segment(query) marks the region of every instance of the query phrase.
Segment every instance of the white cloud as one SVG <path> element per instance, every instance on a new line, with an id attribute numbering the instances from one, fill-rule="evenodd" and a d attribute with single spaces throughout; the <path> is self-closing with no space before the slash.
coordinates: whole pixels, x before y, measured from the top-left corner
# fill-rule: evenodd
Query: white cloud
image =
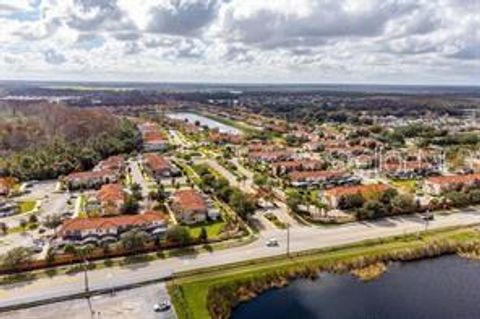
<path id="1" fill-rule="evenodd" d="M 112 80 L 183 80 L 279 82 L 292 81 L 327 82 L 353 82 L 358 81 L 381 82 L 471 83 L 477 84 L 480 80 L 480 0 L 208 0 L 0 0 L 0 67 L 5 78 L 23 78 L 34 77 Z"/>

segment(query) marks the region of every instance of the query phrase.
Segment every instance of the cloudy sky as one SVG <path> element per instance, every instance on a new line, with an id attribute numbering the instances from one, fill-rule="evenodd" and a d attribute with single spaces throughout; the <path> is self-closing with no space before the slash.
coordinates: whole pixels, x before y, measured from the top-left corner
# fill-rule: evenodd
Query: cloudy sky
<path id="1" fill-rule="evenodd" d="M 365 83 L 434 84 L 480 84 L 480 0 L 208 0 L 0 0 L 0 79 L 163 81 L 252 82 Z"/>

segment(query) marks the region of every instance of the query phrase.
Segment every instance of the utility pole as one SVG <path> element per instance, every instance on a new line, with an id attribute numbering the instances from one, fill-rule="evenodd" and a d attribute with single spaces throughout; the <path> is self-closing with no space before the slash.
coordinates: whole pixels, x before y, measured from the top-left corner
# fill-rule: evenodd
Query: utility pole
<path id="1" fill-rule="evenodd" d="M 88 262 L 85 258 L 84 261 L 83 267 L 84 271 L 84 275 L 85 291 L 88 296 L 89 293 L 89 289 L 88 272 Z"/>
<path id="2" fill-rule="evenodd" d="M 84 271 L 84 275 L 85 291 L 88 304 L 91 316 L 92 319 L 94 319 L 95 314 L 90 298 L 90 293 L 88 275 L 88 261 L 85 257 L 84 259 L 83 266 Z"/>
<path id="3" fill-rule="evenodd" d="M 290 225 L 291 224 L 287 223 L 287 236 L 286 253 L 287 257 L 290 257 Z"/>

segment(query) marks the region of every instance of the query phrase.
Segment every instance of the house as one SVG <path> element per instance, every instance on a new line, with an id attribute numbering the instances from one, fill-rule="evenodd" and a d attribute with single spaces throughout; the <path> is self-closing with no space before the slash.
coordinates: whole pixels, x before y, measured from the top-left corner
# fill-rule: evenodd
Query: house
<path id="1" fill-rule="evenodd" d="M 118 175 L 122 175 L 121 174 L 124 170 L 126 166 L 125 159 L 121 156 L 111 156 L 106 159 L 99 162 L 96 166 L 94 170 L 95 171 L 101 171 L 106 170 L 114 172 Z"/>
<path id="2" fill-rule="evenodd" d="M 8 177 L 0 177 L 0 196 L 8 196 L 16 183 L 16 181 L 14 178 Z"/>
<path id="3" fill-rule="evenodd" d="M 157 123 L 149 122 L 145 122 L 137 126 L 142 136 L 144 150 L 148 152 L 158 151 L 162 151 L 168 148 L 168 142 L 160 132 L 160 128 Z"/>
<path id="4" fill-rule="evenodd" d="M 324 147 L 321 141 L 311 141 L 303 144 L 303 148 L 308 151 L 315 152 L 316 152 L 320 151 L 324 149 Z"/>
<path id="5" fill-rule="evenodd" d="M 282 150 L 277 150 L 275 151 L 262 151 L 252 152 L 248 154 L 248 157 L 250 161 L 255 162 L 265 162 L 269 163 L 273 162 L 284 161 L 292 159 L 293 155 L 290 151 Z"/>
<path id="6" fill-rule="evenodd" d="M 373 167 L 375 162 L 375 156 L 373 155 L 361 154 L 363 155 L 356 156 L 354 159 L 354 163 L 356 168 L 363 169 L 368 169 Z"/>
<path id="7" fill-rule="evenodd" d="M 242 143 L 243 139 L 242 135 L 236 134 L 224 133 L 216 131 L 210 131 L 209 134 L 209 140 L 217 144 L 223 144 L 228 143 L 237 145 Z"/>
<path id="8" fill-rule="evenodd" d="M 102 186 L 96 195 L 97 200 L 100 205 L 100 215 L 103 216 L 119 215 L 123 206 L 125 202 L 125 194 L 123 188 L 120 184 L 107 184 Z"/>
<path id="9" fill-rule="evenodd" d="M 162 151 L 168 148 L 168 142 L 163 136 L 160 132 L 155 131 L 151 131 L 146 133 L 143 135 L 143 147 L 145 151 L 149 152 L 158 151 Z"/>
<path id="10" fill-rule="evenodd" d="M 337 185 L 355 182 L 350 173 L 346 172 L 337 171 L 315 170 L 313 171 L 295 171 L 288 174 L 288 178 L 292 186 L 298 187 L 305 186 L 322 185 L 326 186 L 333 185 Z"/>
<path id="11" fill-rule="evenodd" d="M 0 217 L 5 217 L 13 215 L 19 213 L 19 209 L 20 211 L 18 204 L 17 204 L 13 202 L 7 202 L 6 200 L 2 199 L 0 199 Z"/>
<path id="12" fill-rule="evenodd" d="M 119 239 L 121 234 L 132 229 L 142 230 L 153 237 L 163 236 L 167 228 L 167 219 L 162 213 L 151 211 L 136 215 L 130 215 L 111 217 L 87 218 L 76 218 L 65 221 L 61 227 L 58 236 L 66 243 L 70 242 L 79 244 L 94 243 L 100 243 L 106 241 L 115 241 Z"/>
<path id="13" fill-rule="evenodd" d="M 0 196 L 7 196 L 9 194 L 10 190 L 10 188 L 4 180 L 2 177 L 0 180 Z"/>
<path id="14" fill-rule="evenodd" d="M 178 176 L 180 172 L 177 168 L 173 165 L 164 157 L 154 153 L 149 153 L 144 155 L 144 166 L 155 179 L 160 179 L 170 177 Z"/>
<path id="15" fill-rule="evenodd" d="M 118 179 L 117 175 L 113 172 L 109 170 L 98 170 L 100 171 L 78 172 L 71 173 L 63 178 L 63 182 L 69 190 L 84 188 L 85 189 L 94 188 L 98 188 L 104 184 L 115 183 Z"/>
<path id="16" fill-rule="evenodd" d="M 425 180 L 423 187 L 424 191 L 432 195 L 440 195 L 442 192 L 454 189 L 458 187 L 465 186 L 480 185 L 480 174 L 478 173 L 476 174 L 459 175 L 443 176 L 431 177 Z"/>
<path id="17" fill-rule="evenodd" d="M 333 208 L 337 208 L 339 203 L 340 199 L 344 196 L 359 194 L 365 197 L 377 196 L 391 188 L 384 184 L 369 184 L 367 185 L 344 186 L 336 187 L 324 191 L 323 194 L 325 200 L 329 206 Z"/>
<path id="18" fill-rule="evenodd" d="M 428 162 L 416 161 L 407 161 L 397 162 L 383 163 L 380 167 L 381 171 L 385 173 L 388 177 L 396 179 L 406 179 L 419 178 L 427 176 L 434 174 L 438 174 L 438 170 L 435 165 Z"/>
<path id="19" fill-rule="evenodd" d="M 300 160 L 293 160 L 287 161 L 275 162 L 271 164 L 272 172 L 274 175 L 278 175 L 295 171 L 315 170 L 319 169 L 323 166 L 323 162 L 318 160 L 308 159 L 302 159 Z"/>
<path id="20" fill-rule="evenodd" d="M 175 214 L 178 220 L 186 224 L 193 224 L 205 221 L 208 219 L 206 218 L 216 219 L 217 214 L 209 216 L 209 209 L 207 203 L 202 194 L 197 191 L 193 189 L 186 189 L 182 190 L 179 190 L 174 193 L 171 203 L 171 207 Z"/>

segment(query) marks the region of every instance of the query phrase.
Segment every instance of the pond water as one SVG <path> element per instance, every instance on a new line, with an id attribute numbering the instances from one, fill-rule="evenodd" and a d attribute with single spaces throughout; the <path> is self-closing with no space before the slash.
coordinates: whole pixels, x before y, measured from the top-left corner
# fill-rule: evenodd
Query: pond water
<path id="1" fill-rule="evenodd" d="M 193 124 L 198 121 L 200 124 L 200 126 L 206 126 L 211 129 L 218 128 L 219 131 L 223 133 L 241 134 L 241 131 L 233 127 L 219 122 L 198 114 L 185 112 L 180 112 L 176 113 L 170 113 L 166 115 L 173 119 L 187 120 Z"/>
<path id="2" fill-rule="evenodd" d="M 350 275 L 321 274 L 320 278 L 314 281 L 301 279 L 295 281 L 287 287 L 269 291 L 248 302 L 239 306 L 234 310 L 232 319 L 250 319 L 254 318 L 269 319 L 421 319 L 467 319 L 480 318 L 480 261 L 468 260 L 453 256 L 408 263 L 392 265 L 385 274 L 375 281 L 363 282 Z"/>

